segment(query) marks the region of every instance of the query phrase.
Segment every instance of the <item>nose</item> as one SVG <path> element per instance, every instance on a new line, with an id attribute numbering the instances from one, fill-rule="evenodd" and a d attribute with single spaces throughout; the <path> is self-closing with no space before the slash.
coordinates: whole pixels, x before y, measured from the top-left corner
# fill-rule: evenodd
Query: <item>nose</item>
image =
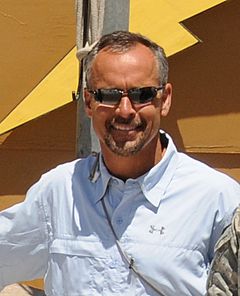
<path id="1" fill-rule="evenodd" d="M 117 107 L 116 111 L 117 115 L 123 118 L 135 117 L 133 116 L 136 114 L 136 110 L 135 110 L 133 105 L 131 101 L 127 96 L 123 96 L 120 101 Z"/>

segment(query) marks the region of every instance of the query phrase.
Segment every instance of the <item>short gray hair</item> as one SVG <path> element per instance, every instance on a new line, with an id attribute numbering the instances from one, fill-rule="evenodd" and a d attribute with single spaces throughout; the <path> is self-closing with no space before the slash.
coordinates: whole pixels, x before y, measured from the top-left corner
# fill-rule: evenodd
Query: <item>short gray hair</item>
<path id="1" fill-rule="evenodd" d="M 139 43 L 145 46 L 151 50 L 155 56 L 159 74 L 159 83 L 163 85 L 167 83 L 168 79 L 168 62 L 163 48 L 148 38 L 140 34 L 128 32 L 129 31 L 115 31 L 115 32 L 102 36 L 95 46 L 93 48 L 84 59 L 84 63 L 86 74 L 86 84 L 87 88 L 90 88 L 90 84 L 92 65 L 94 60 L 97 55 L 102 49 L 106 49 L 112 52 L 123 53 L 129 50 L 135 46 Z"/>

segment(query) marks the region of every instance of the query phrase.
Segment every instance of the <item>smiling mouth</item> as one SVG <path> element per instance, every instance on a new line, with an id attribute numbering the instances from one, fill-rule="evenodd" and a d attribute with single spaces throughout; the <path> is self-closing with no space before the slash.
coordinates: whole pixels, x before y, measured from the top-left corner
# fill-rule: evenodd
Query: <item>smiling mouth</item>
<path id="1" fill-rule="evenodd" d="M 133 120 L 121 118 L 115 118 L 110 122 L 109 126 L 112 131 L 122 132 L 126 132 L 137 131 L 141 129 L 143 129 L 144 124 L 143 123 L 140 119 L 138 121 L 137 119 Z"/>
<path id="2" fill-rule="evenodd" d="M 114 123 L 116 124 L 111 125 L 111 127 L 113 130 L 127 132 L 131 131 L 135 131 L 139 129 L 140 129 L 141 125 L 137 124 L 139 125 L 132 125 L 122 124 L 118 124 Z"/>

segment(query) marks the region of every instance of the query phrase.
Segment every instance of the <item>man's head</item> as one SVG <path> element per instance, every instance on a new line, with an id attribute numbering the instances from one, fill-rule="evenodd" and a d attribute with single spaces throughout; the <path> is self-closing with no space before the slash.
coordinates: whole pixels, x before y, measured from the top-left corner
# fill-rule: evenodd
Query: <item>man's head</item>
<path id="1" fill-rule="evenodd" d="M 160 126 L 160 117 L 167 115 L 171 102 L 171 85 L 167 82 L 168 64 L 163 49 L 153 42 L 146 38 L 140 35 L 121 31 L 103 36 L 86 58 L 87 86 L 85 93 L 86 112 L 92 119 L 93 125 L 100 142 L 103 153 L 114 154 L 127 157 L 149 149 L 149 151 L 156 150 L 159 145 L 159 138 L 158 133 Z"/>
<path id="2" fill-rule="evenodd" d="M 123 53 L 127 51 L 136 46 L 136 44 L 141 44 L 145 46 L 151 50 L 154 55 L 156 60 L 156 64 L 158 68 L 159 80 L 159 84 L 166 84 L 168 80 L 168 62 L 163 48 L 157 44 L 146 37 L 139 34 L 133 33 L 126 31 L 118 31 L 102 36 L 101 38 L 90 52 L 85 59 L 86 81 L 87 88 L 91 88 L 91 76 L 92 64 L 98 53 L 102 50 L 108 50 L 114 53 Z"/>

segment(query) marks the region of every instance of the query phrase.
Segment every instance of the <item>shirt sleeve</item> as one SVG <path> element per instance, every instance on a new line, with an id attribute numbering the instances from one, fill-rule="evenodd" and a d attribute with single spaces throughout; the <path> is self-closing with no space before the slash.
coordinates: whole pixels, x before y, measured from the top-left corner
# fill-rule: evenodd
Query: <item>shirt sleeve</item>
<path id="1" fill-rule="evenodd" d="M 208 279 L 208 296 L 217 295 L 238 295 L 240 290 L 239 283 L 240 280 L 238 275 L 239 257 L 240 226 L 240 208 L 238 208 L 234 217 L 232 223 L 224 232 L 217 243 L 215 249 L 215 254 Z"/>
<path id="2" fill-rule="evenodd" d="M 218 188 L 215 189 L 216 191 L 219 190 L 217 202 L 216 206 L 217 210 L 215 214 L 215 218 L 211 236 L 210 239 L 209 251 L 209 255 L 210 263 L 213 259 L 214 255 L 214 250 L 216 243 L 223 232 L 227 227 L 231 224 L 233 216 L 236 210 L 240 203 L 240 187 L 238 183 L 232 179 L 225 177 L 218 183 Z"/>
<path id="3" fill-rule="evenodd" d="M 38 181 L 28 192 L 25 201 L 1 212 L 0 213 L 0 290 L 7 285 L 21 281 L 30 280 L 41 277 L 44 275 L 47 264 L 48 234 L 47 225 L 44 214 L 44 210 L 41 201 L 41 187 Z"/>

